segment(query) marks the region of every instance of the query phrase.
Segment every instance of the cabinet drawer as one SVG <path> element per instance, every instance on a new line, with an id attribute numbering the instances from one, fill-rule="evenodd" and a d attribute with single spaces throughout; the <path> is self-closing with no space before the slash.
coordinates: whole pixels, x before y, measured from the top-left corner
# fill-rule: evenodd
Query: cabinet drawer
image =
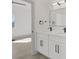
<path id="1" fill-rule="evenodd" d="M 57 41 L 66 42 L 66 36 L 64 35 L 65 36 L 54 35 L 50 35 L 49 38 L 50 41 L 54 40 Z"/>
<path id="2" fill-rule="evenodd" d="M 48 39 L 48 35 L 44 33 L 38 33 L 37 31 L 37 37 L 40 38 Z"/>

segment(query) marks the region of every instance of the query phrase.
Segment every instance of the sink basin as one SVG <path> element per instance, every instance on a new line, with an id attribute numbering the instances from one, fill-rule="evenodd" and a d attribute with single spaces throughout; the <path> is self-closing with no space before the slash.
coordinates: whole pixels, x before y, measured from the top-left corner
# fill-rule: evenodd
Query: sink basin
<path id="1" fill-rule="evenodd" d="M 58 34 L 56 35 L 64 34 L 62 35 L 66 34 L 66 28 L 64 27 L 60 27 L 56 26 L 58 27 L 52 27 L 50 28 L 51 31 L 49 31 L 53 33 L 54 34 Z M 52 30 L 51 29 L 52 28 Z"/>

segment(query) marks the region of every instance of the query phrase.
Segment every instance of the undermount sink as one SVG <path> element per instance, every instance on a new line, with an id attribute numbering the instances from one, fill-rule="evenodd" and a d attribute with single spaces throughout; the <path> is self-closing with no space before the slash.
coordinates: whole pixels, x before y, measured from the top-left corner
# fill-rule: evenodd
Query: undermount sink
<path id="1" fill-rule="evenodd" d="M 50 32 L 52 32 L 54 34 L 66 34 L 66 27 L 50 27 Z"/>

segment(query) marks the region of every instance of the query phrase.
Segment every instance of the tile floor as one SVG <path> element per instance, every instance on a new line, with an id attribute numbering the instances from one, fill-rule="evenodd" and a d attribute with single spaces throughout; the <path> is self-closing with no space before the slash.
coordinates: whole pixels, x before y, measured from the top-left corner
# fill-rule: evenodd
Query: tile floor
<path id="1" fill-rule="evenodd" d="M 11 44 L 13 44 L 12 47 L 12 59 L 49 59 L 44 56 L 40 54 L 34 55 L 32 55 L 32 50 L 31 39 L 29 38 L 27 39 L 26 39 L 15 41 Z"/>

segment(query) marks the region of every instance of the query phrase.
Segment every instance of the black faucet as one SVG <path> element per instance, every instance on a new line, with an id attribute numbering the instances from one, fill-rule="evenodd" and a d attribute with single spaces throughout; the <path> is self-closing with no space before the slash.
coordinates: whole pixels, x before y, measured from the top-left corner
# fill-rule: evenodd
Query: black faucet
<path id="1" fill-rule="evenodd" d="M 64 33 L 66 33 L 66 27 L 62 30 L 64 30 Z"/>
<path id="2" fill-rule="evenodd" d="M 52 31 L 52 27 L 50 27 L 50 31 Z"/>

